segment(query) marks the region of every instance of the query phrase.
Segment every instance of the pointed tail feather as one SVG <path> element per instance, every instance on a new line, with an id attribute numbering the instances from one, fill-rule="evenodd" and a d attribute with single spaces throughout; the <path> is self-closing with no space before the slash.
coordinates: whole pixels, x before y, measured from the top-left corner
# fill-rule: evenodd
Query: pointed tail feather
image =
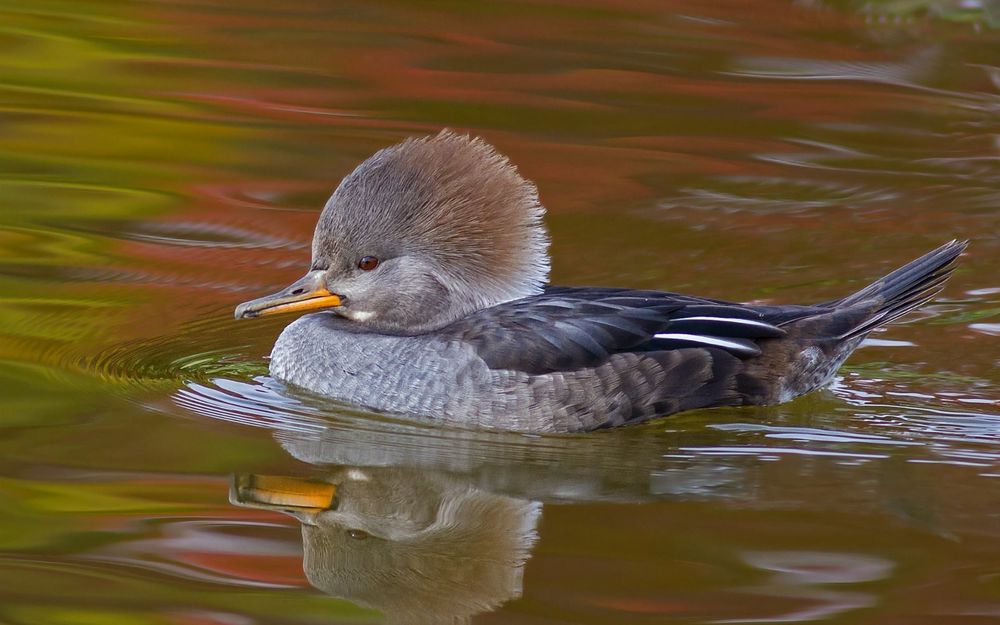
<path id="1" fill-rule="evenodd" d="M 955 261 L 967 247 L 968 241 L 953 240 L 948 243 L 894 271 L 848 297 L 823 304 L 836 309 L 865 308 L 871 309 L 855 325 L 843 333 L 839 338 L 847 339 L 865 335 L 878 327 L 892 322 L 927 302 L 939 293 L 947 279 L 955 269 Z"/>

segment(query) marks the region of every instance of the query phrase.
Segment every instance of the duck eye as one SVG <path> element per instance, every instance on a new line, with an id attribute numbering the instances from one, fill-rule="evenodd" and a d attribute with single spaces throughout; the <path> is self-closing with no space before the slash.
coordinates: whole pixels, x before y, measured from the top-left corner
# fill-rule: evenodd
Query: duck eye
<path id="1" fill-rule="evenodd" d="M 370 271 L 376 268 L 379 264 L 379 259 L 373 256 L 365 256 L 359 261 L 358 266 L 361 269 L 365 271 Z"/>

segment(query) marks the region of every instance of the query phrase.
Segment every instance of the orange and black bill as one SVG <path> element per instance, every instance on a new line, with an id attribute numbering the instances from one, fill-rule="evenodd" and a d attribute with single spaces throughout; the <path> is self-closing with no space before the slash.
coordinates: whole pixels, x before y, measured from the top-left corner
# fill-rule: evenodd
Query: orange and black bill
<path id="1" fill-rule="evenodd" d="M 288 312 L 298 312 L 315 310 L 323 308 L 336 307 L 342 305 L 342 297 L 327 290 L 323 281 L 323 273 L 319 271 L 311 271 L 302 278 L 287 287 L 281 291 L 240 304 L 234 312 L 237 319 L 258 317 Z"/>

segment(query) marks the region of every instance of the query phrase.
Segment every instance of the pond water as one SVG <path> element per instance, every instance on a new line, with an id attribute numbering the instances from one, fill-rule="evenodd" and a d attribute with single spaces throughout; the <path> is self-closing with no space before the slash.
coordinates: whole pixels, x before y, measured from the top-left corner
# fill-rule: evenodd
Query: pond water
<path id="1" fill-rule="evenodd" d="M 35 0 L 0 2 L 0 623 L 7 625 L 447 623 L 783 623 L 972 624 L 1000 622 L 1000 64 L 1000 7 L 995 3 L 602 1 L 543 3 L 272 2 Z M 445 127 L 479 133 L 508 155 L 540 189 L 553 239 L 553 282 L 665 289 L 734 300 L 800 303 L 833 299 L 954 237 L 972 240 L 960 268 L 936 302 L 866 342 L 832 388 L 771 409 L 708 409 L 587 436 L 537 437 L 436 428 L 389 419 L 297 394 L 267 376 L 266 355 L 287 317 L 236 323 L 232 307 L 301 275 L 317 213 L 338 180 L 375 149 Z M 340 525 L 311 524 L 336 496 Z"/>

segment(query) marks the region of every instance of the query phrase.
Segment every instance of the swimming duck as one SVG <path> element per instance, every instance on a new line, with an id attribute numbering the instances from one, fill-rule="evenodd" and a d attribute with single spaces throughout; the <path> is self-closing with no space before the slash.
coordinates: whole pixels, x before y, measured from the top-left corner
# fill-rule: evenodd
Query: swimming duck
<path id="1" fill-rule="evenodd" d="M 537 191 L 504 156 L 483 140 L 445 131 L 435 136 L 411 139 L 377 152 L 344 178 L 321 212 L 313 238 L 311 265 L 306 275 L 280 292 L 238 305 L 237 319 L 289 312 L 325 310 L 301 317 L 285 328 L 271 351 L 271 375 L 308 391 L 372 409 L 462 425 L 531 432 L 576 432 L 635 423 L 685 410 L 718 406 L 767 405 L 786 401 L 826 385 L 843 362 L 872 330 L 894 321 L 937 295 L 967 243 L 954 240 L 842 299 L 811 305 L 742 304 L 660 291 L 548 285 L 548 241 Z"/>

